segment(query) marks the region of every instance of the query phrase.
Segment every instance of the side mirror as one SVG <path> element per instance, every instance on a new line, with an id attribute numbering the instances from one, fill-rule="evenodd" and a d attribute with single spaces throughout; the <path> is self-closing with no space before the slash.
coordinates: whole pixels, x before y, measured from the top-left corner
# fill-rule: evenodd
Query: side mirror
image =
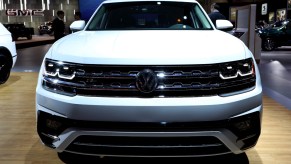
<path id="1" fill-rule="evenodd" d="M 233 25 L 230 21 L 226 20 L 216 20 L 216 28 L 219 30 L 225 31 L 229 31 L 233 29 Z"/>
<path id="2" fill-rule="evenodd" d="M 85 25 L 85 21 L 83 20 L 76 20 L 78 21 L 74 21 L 70 26 L 70 28 L 72 32 L 76 32 L 84 29 Z"/>

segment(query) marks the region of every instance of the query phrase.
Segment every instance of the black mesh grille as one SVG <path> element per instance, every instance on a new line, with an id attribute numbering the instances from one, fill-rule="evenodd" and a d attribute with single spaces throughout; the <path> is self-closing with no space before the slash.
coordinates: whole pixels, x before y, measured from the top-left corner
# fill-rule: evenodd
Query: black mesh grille
<path id="1" fill-rule="evenodd" d="M 240 76 L 236 78 L 224 80 L 219 77 L 219 69 L 221 64 L 213 64 L 211 65 L 199 65 L 177 66 L 116 66 L 108 65 L 104 66 L 96 65 L 74 65 L 75 77 L 71 80 L 62 79 L 58 78 L 58 87 L 67 92 L 71 92 L 76 95 L 93 96 L 105 96 L 128 97 L 176 97 L 199 96 L 207 96 L 223 94 L 240 91 L 254 87 L 255 83 L 255 75 L 250 75 L 243 77 Z M 153 92 L 149 93 L 142 93 L 136 86 L 136 77 L 139 72 L 146 69 L 150 69 L 156 74 L 158 81 L 157 86 Z M 54 84 L 55 77 L 50 76 L 46 76 L 44 82 L 46 86 Z"/>
<path id="2" fill-rule="evenodd" d="M 209 137 L 205 136 L 201 137 L 125 137 L 117 136 L 113 137 L 105 136 L 107 137 L 97 136 L 80 136 L 72 142 L 72 144 L 65 151 L 80 152 L 90 154 L 103 154 L 117 156 L 115 155 L 128 156 L 196 156 L 216 154 L 223 154 L 228 153 L 231 151 L 223 145 L 221 141 L 214 137 Z"/>

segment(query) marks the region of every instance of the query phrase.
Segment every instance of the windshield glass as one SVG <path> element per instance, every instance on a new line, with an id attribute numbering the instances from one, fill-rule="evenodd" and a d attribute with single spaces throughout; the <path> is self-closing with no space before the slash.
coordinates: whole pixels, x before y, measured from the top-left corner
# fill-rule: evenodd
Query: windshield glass
<path id="1" fill-rule="evenodd" d="M 204 13 L 201 9 L 196 3 L 176 2 L 156 2 L 152 1 L 150 2 L 135 2 L 113 3 L 106 3 L 102 5 L 89 23 L 86 30 L 121 30 L 152 29 L 183 29 L 206 30 L 213 29 Z"/>
<path id="2" fill-rule="evenodd" d="M 275 23 L 271 25 L 271 28 L 275 29 L 279 29 L 286 25 L 289 21 L 284 20 L 286 21 L 281 21 L 275 22 Z"/>

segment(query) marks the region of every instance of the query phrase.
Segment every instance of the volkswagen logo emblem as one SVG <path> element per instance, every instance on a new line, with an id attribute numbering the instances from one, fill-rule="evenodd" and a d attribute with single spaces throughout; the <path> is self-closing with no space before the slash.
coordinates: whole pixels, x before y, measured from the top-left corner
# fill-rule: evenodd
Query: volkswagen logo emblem
<path id="1" fill-rule="evenodd" d="M 156 88 L 158 84 L 158 79 L 156 75 L 153 70 L 148 69 L 144 69 L 137 74 L 136 79 L 136 86 L 138 89 L 139 90 L 144 93 L 149 93 L 153 92 Z"/>

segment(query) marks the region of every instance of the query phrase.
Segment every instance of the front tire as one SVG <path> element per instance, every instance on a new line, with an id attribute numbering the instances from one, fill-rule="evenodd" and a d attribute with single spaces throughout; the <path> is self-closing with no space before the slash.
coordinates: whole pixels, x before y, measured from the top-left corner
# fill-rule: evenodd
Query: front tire
<path id="1" fill-rule="evenodd" d="M 13 41 L 17 41 L 18 40 L 18 36 L 17 35 L 13 35 L 12 33 L 12 37 Z"/>
<path id="2" fill-rule="evenodd" d="M 11 65 L 9 62 L 9 58 L 3 54 L 0 53 L 0 84 L 4 84 L 8 79 L 10 75 L 11 68 L 10 64 Z"/>
<path id="3" fill-rule="evenodd" d="M 265 38 L 267 39 L 263 40 L 262 49 L 267 51 L 271 51 L 275 49 L 276 47 L 276 42 L 274 40 L 270 38 Z"/>
<path id="4" fill-rule="evenodd" d="M 32 39 L 32 35 L 30 33 L 27 37 L 28 40 L 31 40 Z"/>

